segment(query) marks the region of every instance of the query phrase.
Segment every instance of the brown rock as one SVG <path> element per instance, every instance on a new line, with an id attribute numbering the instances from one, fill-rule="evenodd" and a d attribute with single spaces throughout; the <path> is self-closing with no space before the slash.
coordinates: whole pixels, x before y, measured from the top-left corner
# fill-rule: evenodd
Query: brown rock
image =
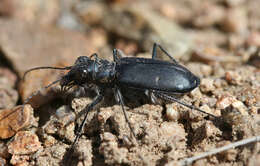
<path id="1" fill-rule="evenodd" d="M 13 155 L 10 161 L 10 162 L 12 165 L 21 166 L 29 166 L 28 159 L 29 161 L 29 156 L 27 155 Z"/>
<path id="2" fill-rule="evenodd" d="M 181 142 L 186 140 L 186 134 L 183 126 L 178 124 L 179 123 L 171 122 L 163 122 L 161 125 L 159 130 L 161 135 L 161 141 L 164 140 L 166 145 L 167 144 L 170 143 L 166 141 L 170 140 L 174 142 L 171 143 L 176 142 Z M 161 144 L 164 142 L 160 142 Z"/>
<path id="3" fill-rule="evenodd" d="M 85 24 L 90 25 L 101 23 L 105 13 L 106 7 L 102 2 L 96 1 L 84 1 L 86 2 L 81 2 L 75 5 L 75 9 L 74 7 L 76 13 L 82 20 Z"/>
<path id="4" fill-rule="evenodd" d="M 10 16 L 12 14 L 13 10 L 13 5 L 11 0 L 1 0 L 0 11 L 0 15 L 6 16 Z"/>
<path id="5" fill-rule="evenodd" d="M 49 27 L 42 27 L 38 25 L 27 23 L 23 21 L 8 19 L 10 20 L 0 20 L 0 42 L 1 50 L 8 60 L 12 63 L 14 68 L 18 73 L 21 78 L 24 72 L 29 69 L 34 67 L 41 66 L 65 66 L 72 65 L 78 56 L 86 55 L 87 56 L 94 51 L 93 47 L 91 42 L 85 38 L 82 34 L 75 32 L 68 31 Z M 43 71 L 32 72 L 35 74 L 29 74 L 26 79 L 26 81 L 20 88 L 23 101 L 34 92 L 49 83 L 61 77 L 56 70 L 41 70 Z M 48 101 L 46 97 L 44 100 L 39 100 L 40 102 Z"/>
<path id="6" fill-rule="evenodd" d="M 11 4 L 12 9 L 11 14 L 14 17 L 22 20 L 28 22 L 35 22 L 37 23 L 46 25 L 54 23 L 58 18 L 60 10 L 60 1 L 58 0 L 47 1 L 43 0 L 26 1 L 14 0 L 9 0 Z"/>
<path id="7" fill-rule="evenodd" d="M 31 154 L 37 151 L 41 148 L 41 141 L 40 143 L 37 135 L 32 133 L 28 131 L 19 131 L 15 136 L 14 140 L 8 145 L 8 152 L 15 155 L 20 155 Z"/>
<path id="8" fill-rule="evenodd" d="M 216 104 L 216 107 L 219 109 L 224 109 L 233 103 L 236 99 L 232 96 L 221 96 L 218 100 Z"/>
<path id="9" fill-rule="evenodd" d="M 225 12 L 223 7 L 219 5 L 216 5 L 212 3 L 208 3 L 206 0 L 206 3 L 202 3 L 200 8 L 199 9 L 196 13 L 194 13 L 195 15 L 193 20 L 193 24 L 198 27 L 204 27 L 213 26 L 213 25 L 218 23 L 222 20 L 224 16 L 224 12 Z"/>
<path id="10" fill-rule="evenodd" d="M 117 142 L 103 142 L 99 148 L 99 152 L 104 155 L 105 159 L 105 163 L 108 164 L 122 164 L 127 163 L 129 162 L 127 156 L 128 149 L 124 148 L 125 147 L 119 148 Z"/>
<path id="11" fill-rule="evenodd" d="M 212 78 L 203 78 L 201 81 L 201 83 L 200 88 L 202 92 L 210 92 L 215 90 L 214 81 Z"/>
<path id="12" fill-rule="evenodd" d="M 127 4 L 123 6 L 115 6 L 109 10 L 105 13 L 101 23 L 107 30 L 125 38 L 130 39 L 134 41 L 143 41 L 139 44 L 143 45 L 141 47 L 150 52 L 152 46 L 155 41 L 163 45 L 165 49 L 177 59 L 189 52 L 192 44 L 192 41 L 185 31 L 173 22 L 165 18 L 158 14 L 149 6 L 147 4 L 136 2 L 137 3 Z M 166 59 L 165 56 L 161 56 L 161 57 Z"/>
<path id="13" fill-rule="evenodd" d="M 229 150 L 221 152 L 219 155 L 222 159 L 223 161 L 223 159 L 229 161 L 235 161 L 237 156 L 238 151 L 235 149 L 229 149 Z M 223 142 L 219 142 L 217 146 L 218 147 L 222 147 L 231 143 L 230 141 L 221 141 Z"/>
<path id="14" fill-rule="evenodd" d="M 248 36 L 247 41 L 246 41 L 249 46 L 255 46 L 260 47 L 260 33 L 258 32 L 250 32 L 252 33 Z"/>
<path id="15" fill-rule="evenodd" d="M 33 110 L 31 106 L 29 105 L 25 105 L 24 107 L 22 106 L 18 106 L 12 109 L 8 109 L 2 110 L 0 112 L 0 137 L 1 139 L 5 139 L 11 137 L 18 131 L 24 128 L 29 126 L 34 122 L 33 117 Z"/>
<path id="16" fill-rule="evenodd" d="M 49 122 L 42 126 L 44 133 L 49 134 L 53 134 L 57 135 L 61 138 L 67 139 L 68 140 L 73 141 L 75 137 L 74 132 L 75 128 L 75 124 L 73 123 L 75 119 L 75 115 L 70 110 L 68 106 L 61 106 L 56 112 L 56 116 L 51 115 Z M 54 140 L 47 140 L 47 142 L 50 141 L 52 141 L 48 143 L 50 143 Z M 47 137 L 46 139 L 48 139 Z"/>
<path id="17" fill-rule="evenodd" d="M 243 7 L 235 7 L 237 8 L 232 8 L 228 10 L 226 15 L 223 20 L 223 26 L 226 31 L 230 32 L 241 33 L 245 33 L 247 30 L 248 23 L 247 20 L 247 12 L 245 8 Z"/>
<path id="18" fill-rule="evenodd" d="M 1 166 L 5 166 L 6 164 L 6 160 L 4 158 L 0 157 L 0 164 Z"/>
<path id="19" fill-rule="evenodd" d="M 82 140 L 81 138 L 75 148 L 77 149 L 77 154 L 79 154 L 79 160 L 82 161 L 82 165 L 87 166 L 91 166 L 93 164 L 92 161 L 93 155 L 92 150 L 93 152 L 92 147 L 92 142 L 89 140 Z"/>
<path id="20" fill-rule="evenodd" d="M 4 67 L 0 67 L 0 85 L 6 87 L 10 87 L 14 88 L 15 84 L 17 80 L 17 76 L 9 69 Z"/>
<path id="21" fill-rule="evenodd" d="M 40 166 L 44 166 L 48 165 L 52 166 L 56 165 L 55 166 L 61 165 L 61 161 L 64 156 L 64 155 L 66 152 L 66 150 L 69 146 L 60 142 L 52 146 L 44 149 L 44 151 L 42 153 L 45 155 L 41 155 L 36 158 L 35 165 Z"/>
<path id="22" fill-rule="evenodd" d="M 196 59 L 202 61 L 206 63 L 219 62 L 238 62 L 240 61 L 240 57 L 236 56 L 230 55 L 225 51 L 222 49 L 215 47 L 199 47 L 194 50 L 193 57 L 191 58 Z"/>
<path id="23" fill-rule="evenodd" d="M 172 103 L 174 104 L 167 104 L 166 107 L 166 113 L 167 119 L 171 120 L 172 121 L 178 121 L 180 118 L 180 113 L 177 108 L 178 103 L 177 105 L 177 103 Z"/>
<path id="24" fill-rule="evenodd" d="M 7 147 L 6 143 L 2 142 L 0 142 L 0 158 L 9 158 L 10 154 L 9 155 Z"/>
<path id="25" fill-rule="evenodd" d="M 225 78 L 228 83 L 235 85 L 240 85 L 242 80 L 242 78 L 241 74 L 237 73 L 239 72 L 231 71 L 227 71 L 225 74 Z"/>
<path id="26" fill-rule="evenodd" d="M 2 109 L 11 108 L 15 106 L 18 100 L 18 92 L 15 90 L 9 87 L 2 87 L 0 84 L 0 109 Z"/>

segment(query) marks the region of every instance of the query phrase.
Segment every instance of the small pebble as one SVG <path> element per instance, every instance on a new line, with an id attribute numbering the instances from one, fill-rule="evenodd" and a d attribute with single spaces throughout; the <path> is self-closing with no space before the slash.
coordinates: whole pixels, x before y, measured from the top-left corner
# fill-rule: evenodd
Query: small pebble
<path id="1" fill-rule="evenodd" d="M 203 75 L 203 76 L 207 77 L 211 75 L 213 70 L 211 66 L 206 64 L 202 64 L 201 66 L 200 64 L 200 71 Z"/>
<path id="2" fill-rule="evenodd" d="M 10 162 L 12 165 L 23 166 L 29 166 L 29 163 L 28 162 L 30 158 L 28 155 L 13 155 L 10 161 Z"/>
<path id="3" fill-rule="evenodd" d="M 236 157 L 238 152 L 237 151 L 236 149 L 230 149 L 219 153 L 220 156 L 222 156 L 222 159 L 226 160 L 230 162 L 232 161 L 236 161 Z M 217 145 L 218 148 L 225 146 L 229 144 L 231 144 L 231 142 L 229 141 L 221 141 L 223 142 L 219 142 Z"/>
<path id="4" fill-rule="evenodd" d="M 223 85 L 223 80 L 225 82 L 223 79 L 217 78 L 219 79 L 215 79 L 213 84 L 216 88 L 220 88 L 225 85 Z"/>
<path id="5" fill-rule="evenodd" d="M 244 2 L 245 4 L 246 0 L 225 0 L 225 4 L 226 2 L 228 6 L 233 7 L 237 6 L 244 5 Z"/>
<path id="6" fill-rule="evenodd" d="M 207 138 L 212 137 L 213 137 L 217 134 L 220 134 L 221 131 L 214 125 L 212 121 L 206 121 L 205 126 L 205 134 Z"/>
<path id="7" fill-rule="evenodd" d="M 231 108 L 232 112 L 238 111 L 241 115 L 248 115 L 247 109 L 245 105 L 240 101 L 235 98 L 236 97 L 230 96 L 223 96 L 219 98 L 216 104 L 216 106 L 218 109 L 222 109 Z"/>
<path id="8" fill-rule="evenodd" d="M 201 81 L 200 87 L 201 91 L 205 93 L 210 92 L 215 90 L 214 81 L 214 79 L 210 78 L 203 78 Z"/>
<path id="9" fill-rule="evenodd" d="M 236 99 L 232 96 L 222 96 L 217 100 L 216 107 L 219 109 L 224 109 L 233 103 Z"/>
<path id="10" fill-rule="evenodd" d="M 8 153 L 8 149 L 6 143 L 2 142 L 0 142 L 0 159 L 1 157 L 4 158 L 9 158 L 10 154 Z"/>
<path id="11" fill-rule="evenodd" d="M 170 19 L 174 19 L 173 20 L 176 18 L 177 14 L 176 12 L 177 12 L 175 8 L 176 8 L 173 3 L 163 3 L 158 7 L 160 7 L 159 10 L 161 14 Z"/>
<path id="12" fill-rule="evenodd" d="M 33 124 L 35 121 L 33 115 L 33 108 L 29 105 L 25 105 L 24 107 L 22 106 L 18 106 L 11 109 L 0 110 L 0 120 L 1 118 L 0 125 L 0 138 L 3 139 L 9 138 L 11 137 L 18 131 Z"/>
<path id="13" fill-rule="evenodd" d="M 214 25 L 218 23 L 222 20 L 225 15 L 224 16 L 225 11 L 223 7 L 222 6 L 211 3 L 207 3 L 205 0 L 206 3 L 201 3 L 200 11 L 199 9 L 195 14 L 195 16 L 193 20 L 193 24 L 198 27 L 209 27 Z"/>
<path id="14" fill-rule="evenodd" d="M 1 86 L 10 87 L 14 88 L 15 86 L 15 84 L 17 80 L 17 76 L 11 71 L 9 70 L 11 69 L 0 67 L 0 84 Z"/>
<path id="15" fill-rule="evenodd" d="M 246 41 L 249 46 L 255 46 L 260 47 L 260 32 L 256 32 L 258 31 L 254 32 L 251 32 L 251 33 L 248 37 Z"/>
<path id="16" fill-rule="evenodd" d="M 116 141 L 117 140 L 115 136 L 114 134 L 113 136 L 113 134 L 109 132 L 105 132 L 101 135 L 101 139 L 104 141 L 110 142 L 111 141 Z"/>
<path id="17" fill-rule="evenodd" d="M 199 107 L 199 108 L 204 111 L 210 114 L 214 115 L 214 113 L 210 107 L 206 104 L 203 105 Z"/>
<path id="18" fill-rule="evenodd" d="M 15 106 L 18 100 L 18 92 L 10 87 L 1 87 L 1 84 L 0 86 L 0 109 L 2 109 L 11 108 Z"/>
<path id="19" fill-rule="evenodd" d="M 0 157 L 0 166 L 5 166 L 6 164 L 6 160 L 4 158 Z"/>
<path id="20" fill-rule="evenodd" d="M 104 124 L 107 120 L 109 118 L 113 115 L 113 110 L 112 109 L 104 108 L 100 108 L 100 110 L 98 114 L 98 120 L 99 122 Z"/>
<path id="21" fill-rule="evenodd" d="M 49 147 L 55 144 L 56 142 L 57 144 L 57 141 L 53 136 L 47 135 L 45 139 L 43 144 L 44 144 L 45 147 Z"/>
<path id="22" fill-rule="evenodd" d="M 166 115 L 169 120 L 174 121 L 178 121 L 180 117 L 180 114 L 177 108 L 177 107 L 176 103 L 172 104 L 167 104 L 166 107 Z"/>
<path id="23" fill-rule="evenodd" d="M 230 9 L 226 11 L 226 15 L 223 20 L 223 24 L 222 24 L 225 30 L 229 32 L 240 33 L 245 33 L 247 30 L 248 23 L 247 20 L 247 12 L 245 8 L 243 7 L 238 7 L 234 8 L 230 8 Z"/>
<path id="24" fill-rule="evenodd" d="M 235 85 L 240 85 L 241 83 L 242 78 L 241 74 L 238 73 L 233 71 L 227 71 L 225 74 L 225 78 L 228 83 Z"/>
<path id="25" fill-rule="evenodd" d="M 62 106 L 56 110 L 56 115 L 58 119 L 58 120 L 61 124 L 65 126 L 66 125 L 72 122 L 74 122 L 76 117 L 75 116 L 75 115 L 68 105 L 64 105 Z"/>
<path id="26" fill-rule="evenodd" d="M 35 134 L 29 131 L 19 131 L 15 136 L 14 140 L 8 145 L 8 152 L 12 154 L 18 155 L 31 154 L 37 151 L 41 148 L 41 142 L 39 142 L 38 136 Z"/>
<path id="27" fill-rule="evenodd" d="M 237 100 L 231 104 L 233 109 L 238 110 L 241 114 L 242 115 L 248 115 L 247 108 L 241 101 Z"/>
<path id="28" fill-rule="evenodd" d="M 193 98 L 198 100 L 202 98 L 202 94 L 199 88 L 196 88 L 190 92 L 190 96 Z"/>
<path id="29" fill-rule="evenodd" d="M 77 156 L 80 161 L 82 161 L 84 166 L 92 166 L 93 153 L 92 146 L 92 142 L 90 140 L 86 140 L 80 139 L 75 148 L 77 149 Z"/>
<path id="30" fill-rule="evenodd" d="M 103 3 L 96 1 L 86 1 L 76 4 L 74 9 L 77 15 L 81 18 L 84 23 L 84 24 L 88 25 L 92 25 L 100 23 L 102 20 L 104 16 L 106 9 Z"/>

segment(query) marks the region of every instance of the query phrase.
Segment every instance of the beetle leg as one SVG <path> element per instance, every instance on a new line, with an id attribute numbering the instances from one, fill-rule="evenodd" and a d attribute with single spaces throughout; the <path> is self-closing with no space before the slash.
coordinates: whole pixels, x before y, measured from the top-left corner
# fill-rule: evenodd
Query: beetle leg
<path id="1" fill-rule="evenodd" d="M 73 144 L 72 144 L 70 149 L 72 149 L 73 148 L 80 137 L 83 129 L 86 123 L 87 116 L 90 110 L 92 110 L 97 104 L 101 102 L 104 96 L 103 97 L 103 93 L 101 93 L 101 91 L 97 89 L 97 95 L 94 99 L 93 102 L 86 106 L 86 108 L 81 112 L 85 113 L 84 119 L 83 119 L 82 123 L 81 123 L 79 128 L 76 132 L 76 138 L 74 140 Z"/>
<path id="2" fill-rule="evenodd" d="M 113 59 L 116 63 L 117 62 L 122 58 L 121 54 L 118 49 L 113 49 Z"/>
<path id="3" fill-rule="evenodd" d="M 156 43 L 155 42 L 153 46 L 152 59 L 155 59 L 157 56 L 157 48 L 158 46 L 161 50 L 162 51 L 166 54 L 165 55 L 169 57 L 174 63 L 174 64 L 178 64 L 178 63 L 166 50 L 162 48 L 162 46 Z"/>
<path id="4" fill-rule="evenodd" d="M 119 89 L 117 88 L 116 87 L 115 92 L 116 100 L 118 100 L 120 105 L 121 105 L 125 118 L 126 122 L 127 122 L 132 134 L 133 134 L 134 138 L 136 138 L 136 136 L 133 130 L 133 128 L 132 128 L 130 123 L 126 112 L 124 108 L 124 103 L 122 95 Z"/>
<path id="5" fill-rule="evenodd" d="M 175 98 L 164 93 L 158 92 L 157 92 L 153 94 L 156 94 L 154 95 L 165 100 L 171 101 L 172 102 L 176 102 L 182 105 L 191 109 L 193 109 L 208 115 L 216 119 L 220 119 L 219 118 L 212 114 L 206 112 L 192 105 L 187 104 Z"/>
<path id="6" fill-rule="evenodd" d="M 154 93 L 156 92 L 152 90 L 145 90 L 145 94 L 148 98 L 149 96 L 149 98 L 153 104 L 160 104 L 160 102 L 159 102 L 157 97 L 156 97 Z"/>
<path id="7" fill-rule="evenodd" d="M 83 111 L 80 112 L 86 113 L 85 114 L 84 118 L 82 122 L 83 123 L 81 123 L 79 128 L 76 132 L 76 137 L 73 142 L 69 149 L 64 156 L 63 159 L 62 165 L 71 165 L 71 154 L 74 153 L 74 147 L 79 139 L 81 135 L 83 129 L 86 123 L 87 116 L 89 112 L 90 111 L 99 103 L 100 103 L 103 98 L 103 93 L 99 93 L 102 92 L 98 89 L 95 91 L 97 91 L 97 95 L 94 99 L 93 102 L 86 106 Z M 79 117 L 78 115 L 77 117 Z"/>
<path id="8" fill-rule="evenodd" d="M 90 58 L 91 60 L 93 56 L 95 59 L 98 57 L 97 53 L 95 53 L 91 55 Z"/>

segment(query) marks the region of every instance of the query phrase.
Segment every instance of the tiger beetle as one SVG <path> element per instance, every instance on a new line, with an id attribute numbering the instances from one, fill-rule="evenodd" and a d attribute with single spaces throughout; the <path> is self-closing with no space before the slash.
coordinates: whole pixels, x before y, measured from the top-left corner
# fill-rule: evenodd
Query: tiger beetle
<path id="1" fill-rule="evenodd" d="M 81 135 L 83 129 L 85 125 L 88 113 L 99 103 L 101 102 L 104 96 L 104 92 L 106 88 L 113 89 L 116 101 L 120 104 L 126 121 L 135 139 L 136 136 L 131 126 L 126 112 L 124 106 L 124 100 L 120 90 L 124 88 L 139 90 L 143 93 L 148 94 L 150 99 L 155 102 L 157 98 L 178 103 L 191 109 L 193 109 L 206 114 L 212 117 L 217 118 L 217 117 L 202 110 L 192 105 L 187 104 L 172 96 L 172 94 L 183 94 L 191 91 L 195 88 L 199 86 L 200 82 L 199 78 L 186 68 L 178 63 L 169 53 L 158 44 L 154 43 L 151 59 L 146 58 L 126 57 L 122 57 L 122 51 L 113 48 L 113 60 L 112 62 L 99 58 L 97 54 L 93 54 L 89 57 L 83 56 L 78 57 L 74 65 L 62 68 L 56 67 L 39 67 L 33 68 L 25 72 L 24 78 L 28 72 L 40 69 L 49 69 L 70 70 L 67 74 L 61 77 L 61 79 L 57 80 L 43 88 L 43 90 L 57 83 L 60 83 L 61 88 L 64 92 L 74 86 L 95 87 L 96 96 L 90 104 L 86 106 L 83 111 L 85 115 L 83 120 L 76 132 L 76 137 L 70 148 L 74 147 Z M 171 62 L 162 61 L 157 59 L 157 47 L 167 56 L 171 59 Z M 26 104 L 31 98 L 39 93 L 39 90 L 26 100 Z"/>

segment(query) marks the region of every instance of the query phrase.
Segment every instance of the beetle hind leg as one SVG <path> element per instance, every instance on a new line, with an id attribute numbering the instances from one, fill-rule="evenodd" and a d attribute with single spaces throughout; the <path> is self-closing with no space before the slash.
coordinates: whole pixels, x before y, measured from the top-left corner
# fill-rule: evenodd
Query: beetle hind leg
<path id="1" fill-rule="evenodd" d="M 195 110 L 208 115 L 208 116 L 212 117 L 216 119 L 219 119 L 219 117 L 217 117 L 214 115 L 204 111 L 194 106 L 181 101 L 177 99 L 172 96 L 168 95 L 164 93 L 159 92 L 155 92 L 157 93 L 154 93 L 156 97 L 157 96 L 159 98 L 173 102 L 179 103 L 180 104 L 191 109 L 191 110 Z"/>
<path id="2" fill-rule="evenodd" d="M 172 56 L 160 45 L 156 43 L 154 43 L 153 48 L 152 55 L 152 59 L 155 59 L 157 56 L 157 47 L 159 47 L 162 52 L 172 60 L 174 64 L 178 64 L 178 62 L 172 57 L 174 56 Z"/>

